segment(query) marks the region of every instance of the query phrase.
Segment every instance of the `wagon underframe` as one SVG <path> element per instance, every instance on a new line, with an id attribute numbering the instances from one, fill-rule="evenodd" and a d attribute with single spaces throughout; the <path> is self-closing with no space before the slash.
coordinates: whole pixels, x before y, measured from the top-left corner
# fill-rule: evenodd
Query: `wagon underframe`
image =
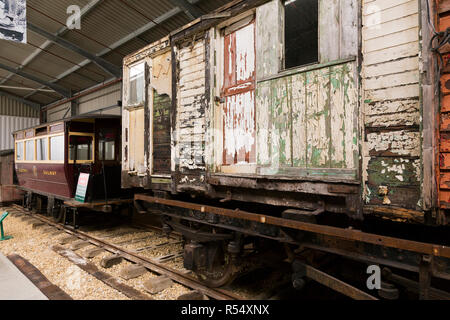
<path id="1" fill-rule="evenodd" d="M 431 277 L 450 280 L 450 247 L 421 242 L 407 240 L 363 232 L 351 228 L 345 229 L 271 216 L 252 213 L 239 210 L 234 210 L 181 201 L 158 198 L 145 195 L 135 195 L 135 201 L 152 205 L 152 212 L 159 211 L 163 217 L 163 221 L 177 231 L 187 234 L 191 231 L 177 221 L 187 221 L 209 226 L 222 231 L 217 233 L 205 234 L 196 240 L 200 242 L 207 242 L 224 241 L 227 232 L 273 240 L 280 243 L 289 244 L 333 254 L 364 263 L 381 265 L 420 274 L 418 285 L 421 291 L 428 292 Z M 199 237 L 199 232 L 194 234 Z"/>

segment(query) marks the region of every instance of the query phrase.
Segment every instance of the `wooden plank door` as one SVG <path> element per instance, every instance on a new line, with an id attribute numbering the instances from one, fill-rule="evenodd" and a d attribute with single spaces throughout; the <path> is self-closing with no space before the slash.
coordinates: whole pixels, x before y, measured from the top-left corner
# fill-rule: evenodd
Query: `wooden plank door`
<path id="1" fill-rule="evenodd" d="M 245 26 L 224 36 L 224 74 L 222 95 L 225 100 L 223 115 L 223 165 L 227 166 L 241 164 L 252 164 L 256 162 L 256 134 L 255 111 L 255 70 L 256 66 L 255 55 L 255 25 L 254 20 Z"/>
<path id="2" fill-rule="evenodd" d="M 151 82 L 152 92 L 151 104 L 152 124 L 152 159 L 153 163 L 152 170 L 152 175 L 170 175 L 171 171 L 171 130 L 170 111 L 172 104 L 172 100 L 169 95 L 172 88 L 172 65 L 171 57 L 172 51 L 167 52 L 156 57 L 152 58 L 152 70 L 148 82 Z"/>

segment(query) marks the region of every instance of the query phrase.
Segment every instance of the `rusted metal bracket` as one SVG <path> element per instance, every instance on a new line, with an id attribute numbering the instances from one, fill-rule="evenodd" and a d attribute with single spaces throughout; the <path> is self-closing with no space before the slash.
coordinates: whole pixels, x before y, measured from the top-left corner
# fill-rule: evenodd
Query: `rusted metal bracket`
<path id="1" fill-rule="evenodd" d="M 389 268 L 383 268 L 382 275 L 383 279 L 387 279 L 389 281 L 408 288 L 411 291 L 418 294 L 420 290 L 418 282 L 411 280 L 393 273 Z M 444 291 L 430 287 L 429 290 L 429 298 L 433 300 L 450 300 L 450 294 Z"/>
<path id="2" fill-rule="evenodd" d="M 200 242 L 204 242 L 230 240 L 233 238 L 233 234 L 212 233 L 208 233 L 199 231 L 195 231 L 189 228 L 177 223 L 173 222 L 167 222 L 175 231 L 181 233 L 186 236 L 186 237 Z"/>
<path id="3" fill-rule="evenodd" d="M 147 213 L 147 210 L 141 205 L 140 201 L 136 201 L 135 199 L 134 204 L 134 205 L 139 214 L 143 214 Z"/>
<path id="4" fill-rule="evenodd" d="M 430 298 L 430 290 L 432 274 L 432 268 L 433 258 L 432 256 L 424 255 L 420 263 L 419 272 L 419 294 L 420 300 L 429 300 Z"/>

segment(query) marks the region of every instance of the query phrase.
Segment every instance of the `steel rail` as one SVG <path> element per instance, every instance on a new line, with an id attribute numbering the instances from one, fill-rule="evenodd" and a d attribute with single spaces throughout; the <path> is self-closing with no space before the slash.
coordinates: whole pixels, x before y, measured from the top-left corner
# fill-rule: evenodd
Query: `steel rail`
<path id="1" fill-rule="evenodd" d="M 42 216 L 31 214 L 19 205 L 13 205 L 14 208 L 27 215 L 42 221 L 73 236 L 89 242 L 97 247 L 101 247 L 107 251 L 121 256 L 125 259 L 132 262 L 140 264 L 155 273 L 162 275 L 166 275 L 174 281 L 185 286 L 198 291 L 211 298 L 219 300 L 242 300 L 242 297 L 234 294 L 223 289 L 215 289 L 209 288 L 200 283 L 194 278 L 149 259 L 141 256 L 133 252 L 129 251 L 80 231 L 75 231 L 52 221 Z"/>

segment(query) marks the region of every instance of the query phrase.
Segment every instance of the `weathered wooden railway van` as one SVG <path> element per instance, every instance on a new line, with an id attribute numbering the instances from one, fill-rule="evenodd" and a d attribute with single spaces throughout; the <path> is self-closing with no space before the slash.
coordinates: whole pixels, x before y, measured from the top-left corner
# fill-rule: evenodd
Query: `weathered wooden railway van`
<path id="1" fill-rule="evenodd" d="M 420 273 L 420 294 L 424 298 L 428 293 L 430 275 L 450 280 L 450 255 L 448 230 L 434 227 L 448 225 L 447 110 L 439 108 L 440 92 L 437 50 L 431 50 L 439 42 L 445 41 L 447 33 L 435 34 L 436 12 L 440 13 L 440 22 L 446 17 L 447 0 L 434 3 L 423 0 L 237 0 L 171 33 L 167 38 L 125 58 L 124 87 L 126 109 L 123 124 L 122 186 L 147 188 L 152 195 L 138 194 L 135 198 L 139 211 L 145 211 L 144 205 L 160 210 L 165 229 L 181 232 L 188 241 L 185 247 L 185 267 L 194 271 L 211 286 L 219 286 L 231 280 L 249 251 L 271 253 L 284 250 L 259 250 L 263 238 L 306 248 L 335 254 L 367 263 L 375 263 Z M 311 268 L 313 258 L 300 257 L 287 249 L 286 254 L 294 264 L 294 278 L 300 281 L 307 274 L 319 282 L 326 278 L 338 288 L 343 284 Z M 356 295 L 362 293 L 354 288 L 349 291 Z M 450 89 L 443 84 L 444 95 Z"/>
<path id="2" fill-rule="evenodd" d="M 426 19 L 426 0 L 392 1 L 323 0 L 289 1 L 274 0 L 270 1 L 238 1 L 175 32 L 169 37 L 147 47 L 125 59 L 124 89 L 127 105 L 124 115 L 122 181 L 124 187 L 135 186 L 177 192 L 194 192 L 221 199 L 262 202 L 268 204 L 341 213 L 360 219 L 366 214 L 422 223 L 426 220 L 441 224 L 447 224 L 445 211 L 440 211 L 437 200 L 435 115 L 438 101 L 434 94 L 433 75 L 434 57 L 425 45 L 431 38 Z"/>

